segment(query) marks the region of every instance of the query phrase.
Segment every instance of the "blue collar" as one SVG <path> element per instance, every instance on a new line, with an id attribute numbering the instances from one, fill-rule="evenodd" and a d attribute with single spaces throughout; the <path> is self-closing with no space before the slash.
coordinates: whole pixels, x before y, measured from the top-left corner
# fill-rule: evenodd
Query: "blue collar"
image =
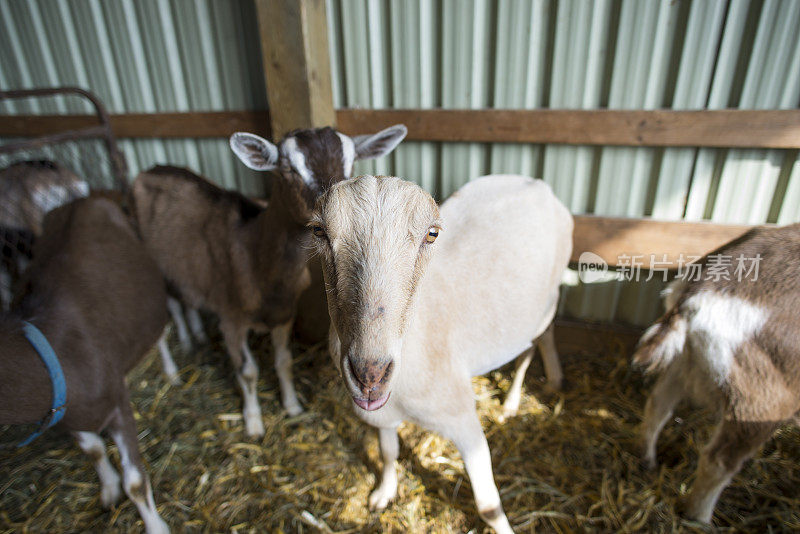
<path id="1" fill-rule="evenodd" d="M 67 395 L 65 378 L 61 366 L 53 349 L 41 331 L 31 323 L 23 320 L 23 331 L 26 338 L 40 356 L 47 369 L 52 384 L 53 398 L 51 409 L 44 419 L 40 421 L 38 429 L 16 446 L 22 447 L 30 443 L 46 430 L 60 421 L 63 417 L 66 410 L 66 401 Z"/>

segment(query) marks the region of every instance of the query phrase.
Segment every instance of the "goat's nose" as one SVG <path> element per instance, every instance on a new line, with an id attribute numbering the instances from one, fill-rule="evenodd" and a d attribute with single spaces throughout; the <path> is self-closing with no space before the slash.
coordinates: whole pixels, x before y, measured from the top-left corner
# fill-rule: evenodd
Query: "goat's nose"
<path id="1" fill-rule="evenodd" d="M 352 375 L 356 379 L 363 394 L 366 395 L 380 387 L 389 377 L 393 369 L 393 361 L 389 360 L 369 361 L 356 363 L 351 359 L 349 359 Z"/>

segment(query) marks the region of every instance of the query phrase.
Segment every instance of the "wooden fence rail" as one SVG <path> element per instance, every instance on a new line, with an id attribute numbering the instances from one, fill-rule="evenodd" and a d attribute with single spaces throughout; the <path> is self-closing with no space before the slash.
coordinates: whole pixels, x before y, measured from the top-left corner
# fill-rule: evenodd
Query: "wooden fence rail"
<path id="1" fill-rule="evenodd" d="M 744 147 L 759 148 L 800 149 L 800 110 L 710 110 L 688 111 L 658 110 L 483 110 L 378 110 L 338 109 L 336 115 L 339 130 L 349 134 L 365 133 L 397 123 L 405 123 L 409 129 L 408 140 L 456 142 L 498 142 L 552 144 L 642 146 Z M 169 138 L 226 137 L 236 131 L 248 131 L 266 136 L 270 136 L 270 117 L 268 111 L 225 111 L 146 114 L 120 114 L 111 116 L 111 123 L 118 138 Z M 0 121 L 0 137 L 27 137 L 93 125 L 93 118 L 85 115 L 4 115 Z"/>

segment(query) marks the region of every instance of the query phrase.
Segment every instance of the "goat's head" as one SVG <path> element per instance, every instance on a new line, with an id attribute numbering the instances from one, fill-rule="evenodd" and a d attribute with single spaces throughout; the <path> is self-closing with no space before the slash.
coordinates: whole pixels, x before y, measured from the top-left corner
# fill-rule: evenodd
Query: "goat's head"
<path id="1" fill-rule="evenodd" d="M 330 128 L 296 130 L 289 133 L 277 146 L 254 134 L 239 132 L 231 135 L 230 144 L 233 151 L 245 165 L 254 170 L 264 171 L 277 170 L 281 179 L 276 180 L 277 200 L 287 203 L 299 221 L 306 223 L 318 197 L 335 183 L 351 177 L 355 160 L 378 158 L 391 152 L 406 136 L 407 128 L 401 124 L 393 126 L 374 134 L 351 137 Z"/>
<path id="2" fill-rule="evenodd" d="M 309 224 L 315 236 L 315 245 L 321 257 L 327 290 L 330 316 L 341 345 L 340 358 L 336 363 L 356 404 L 364 410 L 377 410 L 386 403 L 391 392 L 392 381 L 401 365 L 401 349 L 413 306 L 418 285 L 435 247 L 435 241 L 441 228 L 438 206 L 429 194 L 415 184 L 393 177 L 362 176 L 335 185 L 319 199 Z"/>

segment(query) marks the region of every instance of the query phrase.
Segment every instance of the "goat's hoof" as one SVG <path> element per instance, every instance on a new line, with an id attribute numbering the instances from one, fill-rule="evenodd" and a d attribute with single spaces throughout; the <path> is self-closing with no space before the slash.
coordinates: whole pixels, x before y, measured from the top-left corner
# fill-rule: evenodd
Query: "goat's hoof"
<path id="1" fill-rule="evenodd" d="M 248 437 L 255 438 L 259 438 L 265 434 L 265 428 L 262 420 L 260 416 L 246 416 L 245 421 L 246 433 Z"/>
<path id="2" fill-rule="evenodd" d="M 503 412 L 498 419 L 499 423 L 504 423 L 508 420 L 514 417 L 518 414 L 518 407 L 504 407 Z"/>
<path id="3" fill-rule="evenodd" d="M 703 509 L 702 504 L 695 501 L 691 492 L 678 498 L 675 508 L 679 515 L 690 521 L 692 521 L 703 524 L 710 527 L 713 514 L 713 508 L 710 510 Z"/>
<path id="4" fill-rule="evenodd" d="M 640 459 L 640 464 L 645 471 L 654 472 L 658 466 L 656 459 L 652 457 L 645 456 Z"/>
<path id="5" fill-rule="evenodd" d="M 116 483 L 103 486 L 101 490 L 101 503 L 104 509 L 109 509 L 120 500 L 122 493 L 119 481 L 118 479 Z"/>
<path id="6" fill-rule="evenodd" d="M 160 516 L 156 515 L 155 517 L 145 521 L 145 529 L 147 534 L 169 534 L 170 530 L 167 524 Z"/>
<path id="7" fill-rule="evenodd" d="M 287 412 L 290 417 L 294 417 L 299 415 L 303 413 L 304 411 L 303 407 L 299 404 L 293 404 L 285 407 L 285 408 Z"/>
<path id="8" fill-rule="evenodd" d="M 181 378 L 180 378 L 179 374 L 175 373 L 167 376 L 167 379 L 171 386 L 179 386 L 183 383 Z"/>
<path id="9" fill-rule="evenodd" d="M 379 487 L 370 494 L 369 501 L 369 509 L 374 512 L 384 510 L 395 496 L 396 492 L 389 492 L 380 487 Z"/>
<path id="10" fill-rule="evenodd" d="M 558 392 L 562 391 L 563 387 L 563 378 L 559 378 L 554 380 L 548 380 L 546 384 L 547 388 L 554 392 Z"/>

